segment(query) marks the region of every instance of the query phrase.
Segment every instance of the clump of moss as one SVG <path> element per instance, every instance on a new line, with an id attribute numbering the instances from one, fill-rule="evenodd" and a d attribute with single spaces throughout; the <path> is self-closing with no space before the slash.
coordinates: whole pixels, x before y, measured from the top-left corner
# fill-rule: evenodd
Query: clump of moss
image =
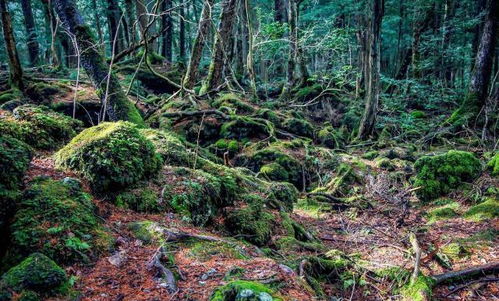
<path id="1" fill-rule="evenodd" d="M 190 151 L 180 139 L 174 133 L 162 130 L 148 129 L 141 129 L 140 132 L 141 134 L 153 143 L 157 152 L 162 158 L 164 163 L 169 165 L 180 166 L 185 166 L 187 167 L 193 164 L 195 154 Z"/>
<path id="2" fill-rule="evenodd" d="M 156 153 L 154 145 L 141 134 L 134 124 L 122 121 L 114 123 L 106 122 L 94 127 L 86 129 L 77 136 L 67 145 L 55 154 L 56 166 L 73 170 L 84 176 L 91 183 L 93 190 L 101 192 L 118 190 L 136 183 L 140 180 L 150 177 L 158 171 L 162 161 L 160 156 Z"/>
<path id="3" fill-rule="evenodd" d="M 491 219 L 499 217 L 499 200 L 495 198 L 488 198 L 483 202 L 471 207 L 468 211 L 464 213 L 464 217 L 474 220 L 479 221 L 487 219 Z"/>
<path id="4" fill-rule="evenodd" d="M 68 279 L 65 271 L 52 260 L 46 256 L 40 253 L 33 253 L 16 266 L 7 271 L 2 277 L 0 281 L 0 294 L 8 295 L 10 291 L 19 293 L 23 296 L 25 300 L 39 300 L 34 298 L 40 296 L 48 297 L 67 294 L 69 291 Z"/>
<path id="5" fill-rule="evenodd" d="M 343 148 L 346 142 L 345 140 L 345 136 L 344 129 L 338 129 L 338 130 L 329 125 L 324 127 L 318 132 L 318 133 L 317 137 L 320 143 L 327 147 L 334 149 L 339 149 Z"/>
<path id="6" fill-rule="evenodd" d="M 112 239 L 108 232 L 102 227 L 94 214 L 95 209 L 90 196 L 82 191 L 81 185 L 76 179 L 66 178 L 62 180 L 55 180 L 45 177 L 40 177 L 32 181 L 20 200 L 18 205 L 19 209 L 16 213 L 10 228 L 12 235 L 12 250 L 16 250 L 17 254 L 12 255 L 28 254 L 34 251 L 40 252 L 62 263 L 81 261 L 87 261 L 93 256 L 110 248 L 112 244 Z"/>
<path id="7" fill-rule="evenodd" d="M 184 218 L 199 226 L 206 225 L 218 212 L 220 208 L 230 205 L 231 200 L 223 195 L 221 179 L 200 170 L 194 170 L 186 168 L 177 168 L 165 174 L 168 179 L 161 196 L 168 206 Z"/>
<path id="8" fill-rule="evenodd" d="M 440 248 L 440 251 L 447 256 L 452 259 L 456 259 L 461 258 L 467 255 L 469 253 L 468 252 L 464 246 L 458 243 L 450 243 Z"/>
<path id="9" fill-rule="evenodd" d="M 190 256 L 195 258 L 200 261 L 204 262 L 210 260 L 212 257 L 217 256 L 217 258 L 240 259 L 247 259 L 247 257 L 243 254 L 236 248 L 230 244 L 225 242 L 219 241 L 197 241 L 188 247 Z"/>
<path id="10" fill-rule="evenodd" d="M 127 227 L 133 234 L 136 238 L 142 241 L 147 244 L 154 243 L 162 243 L 164 239 L 164 232 L 161 226 L 154 222 L 145 220 L 147 221 L 141 221 L 129 223 Z"/>
<path id="11" fill-rule="evenodd" d="M 271 122 L 277 127 L 281 127 L 283 120 L 283 118 L 278 115 L 275 111 L 268 109 L 261 109 L 256 112 L 256 115 L 260 118 L 267 120 Z"/>
<path id="12" fill-rule="evenodd" d="M 379 152 L 380 151 L 372 150 L 370 151 L 369 151 L 361 155 L 363 156 L 360 156 L 364 159 L 368 160 L 372 160 L 376 158 L 377 156 L 378 158 Z"/>
<path id="13" fill-rule="evenodd" d="M 213 107 L 221 109 L 224 108 L 229 108 L 234 110 L 239 114 L 250 114 L 254 112 L 255 110 L 252 106 L 247 104 L 243 102 L 239 96 L 233 93 L 226 93 L 219 95 L 215 100 L 212 105 Z"/>
<path id="14" fill-rule="evenodd" d="M 256 245 L 261 246 L 267 244 L 271 237 L 273 221 L 274 221 L 274 216 L 263 208 L 263 204 L 259 202 L 254 202 L 243 208 L 238 208 L 228 213 L 225 219 L 225 225 L 228 231 L 235 235 L 239 235 L 248 241 Z"/>
<path id="15" fill-rule="evenodd" d="M 115 199 L 115 203 L 118 207 L 130 209 L 134 210 L 138 212 L 152 213 L 156 213 L 161 210 L 161 206 L 159 202 L 157 193 L 153 190 L 149 188 L 139 187 L 139 188 L 128 190 L 120 193 Z"/>
<path id="16" fill-rule="evenodd" d="M 282 127 L 289 132 L 298 135 L 298 136 L 312 138 L 314 135 L 314 129 L 311 123 L 306 120 L 303 118 L 296 118 L 292 117 L 284 120 Z"/>
<path id="17" fill-rule="evenodd" d="M 427 218 L 430 224 L 437 221 L 440 220 L 450 219 L 458 216 L 458 214 L 455 210 L 459 208 L 459 204 L 455 202 L 453 202 L 453 203 L 435 208 L 428 211 Z"/>
<path id="18" fill-rule="evenodd" d="M 219 151 L 223 152 L 227 151 L 232 155 L 238 152 L 240 148 L 239 142 L 235 140 L 221 139 L 220 139 L 215 142 L 214 146 L 217 151 Z"/>
<path id="19" fill-rule="evenodd" d="M 273 130 L 269 124 L 264 121 L 248 117 L 243 117 L 239 116 L 232 120 L 223 124 L 220 131 L 220 135 L 225 138 L 230 139 L 236 139 L 238 140 L 256 138 L 265 138 L 272 135 Z"/>
<path id="20" fill-rule="evenodd" d="M 14 118 L 4 118 L 0 119 L 0 131 L 4 134 L 20 140 L 33 147 L 38 149 L 49 150 L 55 149 L 75 136 L 77 132 L 82 125 L 82 122 L 55 112 L 45 107 L 41 106 L 23 105 L 14 109 Z"/>
<path id="21" fill-rule="evenodd" d="M 487 166 L 491 171 L 491 175 L 494 176 L 499 176 L 499 152 L 495 154 L 487 164 Z"/>
<path id="22" fill-rule="evenodd" d="M 46 104 L 50 102 L 52 96 L 53 96 L 60 92 L 62 88 L 59 86 L 54 84 L 50 84 L 43 82 L 32 82 L 26 87 L 25 91 L 26 95 L 35 102 L 39 104 Z"/>
<path id="23" fill-rule="evenodd" d="M 288 181 L 289 177 L 289 175 L 285 168 L 283 167 L 279 164 L 275 162 L 263 165 L 260 169 L 260 174 L 273 181 Z"/>
<path id="24" fill-rule="evenodd" d="M 276 201 L 279 205 L 277 209 L 283 209 L 287 211 L 292 211 L 294 203 L 298 200 L 298 191 L 295 186 L 289 183 L 283 182 L 272 182 L 269 189 L 269 198 L 271 202 Z"/>
<path id="25" fill-rule="evenodd" d="M 468 152 L 452 150 L 444 154 L 432 156 L 425 156 L 417 160 L 414 166 L 417 173 L 414 185 L 421 188 L 415 192 L 422 201 L 428 201 L 444 195 L 457 188 L 464 182 L 471 181 L 478 177 L 481 170 L 481 166 L 480 162 L 473 154 Z"/>
<path id="26" fill-rule="evenodd" d="M 21 92 L 19 90 L 15 89 L 11 89 L 0 93 L 0 105 L 2 105 L 8 102 L 19 100 L 22 96 Z"/>
<path id="27" fill-rule="evenodd" d="M 257 282 L 240 280 L 236 280 L 230 282 L 223 286 L 216 288 L 211 295 L 209 301 L 242 301 L 246 300 L 263 301 L 282 301 L 283 299 L 277 296 L 276 293 L 265 285 Z"/>
<path id="28" fill-rule="evenodd" d="M 432 292 L 433 287 L 435 282 L 431 277 L 427 277 L 423 275 L 419 275 L 415 280 L 410 282 L 400 290 L 403 300 L 414 301 L 420 301 L 431 300 Z"/>
<path id="29" fill-rule="evenodd" d="M 419 119 L 425 118 L 426 116 L 425 112 L 417 110 L 413 110 L 415 111 L 411 111 L 410 114 L 412 118 Z"/>

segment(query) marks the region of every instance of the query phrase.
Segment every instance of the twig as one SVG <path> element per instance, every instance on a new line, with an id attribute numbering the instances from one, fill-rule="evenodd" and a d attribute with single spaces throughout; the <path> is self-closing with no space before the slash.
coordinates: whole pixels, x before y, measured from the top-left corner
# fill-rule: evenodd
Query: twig
<path id="1" fill-rule="evenodd" d="M 451 291 L 445 295 L 443 296 L 446 297 L 447 297 L 469 286 L 475 283 L 486 282 L 494 282 L 499 281 L 499 278 L 485 278 L 483 279 L 475 280 L 467 283 L 456 288 Z"/>

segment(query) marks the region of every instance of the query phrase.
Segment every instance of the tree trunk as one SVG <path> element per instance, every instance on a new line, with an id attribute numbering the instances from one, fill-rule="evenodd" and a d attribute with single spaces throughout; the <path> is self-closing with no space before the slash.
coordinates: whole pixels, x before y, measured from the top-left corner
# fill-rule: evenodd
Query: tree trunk
<path id="1" fill-rule="evenodd" d="M 381 25 L 384 12 L 384 0 L 370 0 L 370 6 L 372 13 L 369 21 L 368 52 L 369 50 L 367 65 L 367 69 L 365 83 L 365 110 L 360 124 L 358 136 L 359 139 L 366 139 L 373 133 L 375 125 L 379 103 L 381 83 L 380 80 L 380 68 L 381 46 Z"/>
<path id="2" fill-rule="evenodd" d="M 138 111 L 128 99 L 122 89 L 118 80 L 105 62 L 104 58 L 99 51 L 92 36 L 89 26 L 86 25 L 76 5 L 75 0 L 53 0 L 55 9 L 66 29 L 74 35 L 81 55 L 81 64 L 88 75 L 97 91 L 103 105 L 103 112 L 99 121 L 104 121 L 107 119 L 112 121 L 123 120 L 127 120 L 143 126 L 143 121 Z"/>
<path id="3" fill-rule="evenodd" d="M 39 45 L 37 40 L 37 36 L 33 14 L 31 3 L 31 0 L 21 0 L 21 5 L 24 17 L 24 22 L 26 30 L 27 36 L 27 45 L 30 63 L 32 67 L 38 64 L 39 54 Z"/>
<path id="4" fill-rule="evenodd" d="M 426 8 L 425 17 L 417 21 L 414 26 L 413 33 L 413 40 L 410 53 L 411 53 L 411 57 L 412 75 L 418 79 L 421 75 L 417 65 L 420 60 L 420 47 L 421 37 L 424 32 L 428 29 L 433 22 L 435 18 L 434 10 L 436 9 L 434 3 L 431 8 Z M 404 67 L 402 70 L 406 68 Z"/>
<path id="5" fill-rule="evenodd" d="M 6 1 L 4 0 L 0 0 L 0 10 L 1 16 L 6 50 L 8 57 L 9 61 L 9 65 L 10 77 L 11 85 L 20 90 L 24 90 L 23 79 L 22 80 L 23 74 L 22 69 L 17 51 L 16 44 L 13 32 L 11 16 L 7 10 Z"/>
<path id="6" fill-rule="evenodd" d="M 140 33 L 140 38 L 145 41 L 146 37 L 143 36 L 146 35 L 148 33 L 143 31 L 147 28 L 148 22 L 147 9 L 145 5 L 145 0 L 135 0 L 136 6 L 136 12 L 139 25 Z M 164 0 L 167 1 L 172 1 L 170 0 Z"/>
<path id="7" fill-rule="evenodd" d="M 124 49 L 123 42 L 122 30 L 123 26 L 121 26 L 120 22 L 122 13 L 116 0 L 107 0 L 108 7 L 107 10 L 107 15 L 109 28 L 110 48 L 115 53 L 120 53 Z"/>
<path id="8" fill-rule="evenodd" d="M 196 84 L 199 65 L 201 59 L 204 46 L 207 39 L 212 20 L 211 21 L 212 16 L 213 0 L 204 0 L 204 3 L 198 28 L 197 32 L 192 48 L 190 60 L 183 83 L 186 88 L 191 88 Z"/>
<path id="9" fill-rule="evenodd" d="M 101 49 L 105 49 L 104 45 L 104 41 L 102 28 L 100 20 L 100 16 L 99 9 L 97 4 L 97 0 L 92 0 L 91 3 L 93 11 L 93 16 L 98 36 L 99 42 Z"/>
<path id="10" fill-rule="evenodd" d="M 184 63 L 185 59 L 186 52 L 185 45 L 186 41 L 185 30 L 185 8 L 183 4 L 180 8 L 179 21 L 179 61 L 183 63 Z"/>
<path id="11" fill-rule="evenodd" d="M 130 41 L 129 40 L 130 45 L 128 46 L 134 45 L 137 41 L 135 28 L 136 30 L 135 21 L 136 21 L 134 15 L 134 4 L 132 0 L 125 0 L 126 20 L 127 18 L 128 28 L 128 34 Z"/>
<path id="12" fill-rule="evenodd" d="M 488 90 L 491 77 L 493 60 L 497 37 L 497 29 L 499 5 L 498 5 L 496 0 L 489 0 L 487 4 L 487 12 L 485 22 L 483 28 L 481 37 L 475 60 L 474 68 L 471 80 L 470 88 L 461 108 L 461 113 L 465 113 L 471 117 L 476 117 L 485 104 L 488 94 Z"/>
<path id="13" fill-rule="evenodd" d="M 163 30 L 162 39 L 162 54 L 166 59 L 167 63 L 172 63 L 173 59 L 172 49 L 173 33 L 173 24 L 170 12 L 162 15 L 162 32 Z M 163 0 L 162 5 L 162 11 L 172 10 L 172 0 Z"/>
<path id="14" fill-rule="evenodd" d="M 208 75 L 206 81 L 201 90 L 201 94 L 206 93 L 216 88 L 221 84 L 223 73 L 224 73 L 225 59 L 231 50 L 229 47 L 234 44 L 232 43 L 233 39 L 232 35 L 234 22 L 236 14 L 236 8 L 238 0 L 224 0 L 222 3 L 222 9 L 218 31 L 217 31 L 213 48 L 213 53 Z"/>
<path id="15" fill-rule="evenodd" d="M 48 31 L 50 43 L 50 59 L 51 63 L 54 68 L 59 68 L 61 63 L 59 57 L 57 50 L 57 46 L 58 41 L 57 34 L 57 21 L 54 15 L 52 5 L 50 0 L 42 0 Z"/>
<path id="16" fill-rule="evenodd" d="M 299 40 L 298 30 L 299 18 L 299 3 L 297 3 L 295 8 L 296 10 L 295 14 L 296 18 L 295 22 L 296 26 L 295 30 L 296 32 L 296 53 L 297 61 L 299 65 L 300 75 L 300 85 L 304 85 L 307 81 L 310 76 L 308 70 L 306 63 L 304 51 L 302 46 Z"/>
<path id="17" fill-rule="evenodd" d="M 286 0 L 274 0 L 274 21 L 280 23 L 286 23 L 288 20 L 288 15 L 286 7 Z"/>

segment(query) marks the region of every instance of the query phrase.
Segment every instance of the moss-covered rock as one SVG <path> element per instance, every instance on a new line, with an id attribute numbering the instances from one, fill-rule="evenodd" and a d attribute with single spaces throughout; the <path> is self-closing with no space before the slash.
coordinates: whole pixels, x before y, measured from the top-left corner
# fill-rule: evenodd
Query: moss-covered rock
<path id="1" fill-rule="evenodd" d="M 421 188 L 416 191 L 419 198 L 424 201 L 428 201 L 444 195 L 457 188 L 464 182 L 470 182 L 480 175 L 481 167 L 480 162 L 472 153 L 452 150 L 444 154 L 432 156 L 425 156 L 417 160 L 414 166 L 417 173 L 414 185 Z"/>
<path id="2" fill-rule="evenodd" d="M 484 201 L 478 204 L 471 207 L 468 211 L 464 213 L 464 217 L 474 220 L 478 221 L 487 219 L 491 219 L 499 217 L 499 200 L 495 198 L 489 198 Z"/>
<path id="3" fill-rule="evenodd" d="M 158 194 L 153 190 L 149 188 L 145 187 L 139 187 L 122 192 L 116 196 L 115 203 L 118 207 L 124 208 L 131 209 L 138 212 L 151 213 L 156 213 L 160 211 L 162 207 L 159 201 Z"/>
<path id="4" fill-rule="evenodd" d="M 244 139 L 261 138 L 266 138 L 273 135 L 273 130 L 272 126 L 268 121 L 264 120 L 256 119 L 248 117 L 243 117 L 239 116 L 232 120 L 223 124 L 220 131 L 220 135 L 224 138 L 231 139 L 236 139 L 240 141 Z"/>
<path id="5" fill-rule="evenodd" d="M 232 110 L 238 114 L 251 114 L 256 110 L 252 106 L 243 102 L 239 96 L 233 93 L 225 93 L 219 95 L 215 100 L 212 105 L 212 106 L 216 108 L 223 109 L 227 108 Z"/>
<path id="6" fill-rule="evenodd" d="M 0 117 L 0 131 L 4 134 L 20 140 L 37 149 L 50 150 L 55 149 L 75 136 L 77 132 L 83 124 L 79 121 L 53 111 L 46 107 L 40 106 L 24 105 L 16 108 L 13 113 L 13 117 Z"/>
<path id="7" fill-rule="evenodd" d="M 459 204 L 456 202 L 455 202 L 429 210 L 427 214 L 427 218 L 430 224 L 431 223 L 436 222 L 436 221 L 454 218 L 458 216 L 458 214 L 455 210 L 459 208 Z"/>
<path id="8" fill-rule="evenodd" d="M 279 163 L 274 162 L 267 164 L 263 165 L 260 169 L 260 174 L 272 181 L 288 181 L 289 177 L 289 175 L 285 168 L 280 165 Z"/>
<path id="9" fill-rule="evenodd" d="M 401 289 L 400 292 L 402 296 L 404 301 L 424 301 L 431 300 L 432 295 L 432 291 L 435 281 L 431 278 L 423 275 L 419 275 L 415 280 L 410 282 Z"/>
<path id="10" fill-rule="evenodd" d="M 55 84 L 51 84 L 43 82 L 32 82 L 26 87 L 25 91 L 26 95 L 37 104 L 46 104 L 50 103 L 52 96 L 57 94 L 63 90 L 68 90 L 62 88 L 62 86 Z"/>
<path id="11" fill-rule="evenodd" d="M 35 251 L 40 252 L 61 263 L 67 263 L 79 261 L 87 261 L 97 254 L 107 251 L 112 245 L 112 239 L 110 235 L 100 224 L 94 213 L 95 208 L 89 195 L 83 192 L 79 181 L 71 178 L 66 178 L 62 180 L 55 180 L 45 177 L 41 177 L 33 180 L 19 201 L 18 208 L 11 225 L 12 241 L 11 255 L 15 257 L 21 255 L 26 255 Z"/>
<path id="12" fill-rule="evenodd" d="M 158 243 L 162 244 L 164 241 L 164 229 L 160 225 L 155 222 L 145 220 L 147 221 L 139 221 L 130 223 L 127 225 L 128 229 L 132 232 L 135 237 L 140 240 L 147 244 Z"/>
<path id="13" fill-rule="evenodd" d="M 317 137 L 320 143 L 327 147 L 331 148 L 332 149 L 339 149 L 343 148 L 346 142 L 345 135 L 346 137 L 345 131 L 343 128 L 337 129 L 329 125 L 324 127 L 318 132 Z"/>
<path id="14" fill-rule="evenodd" d="M 223 195 L 221 179 L 200 170 L 194 170 L 186 168 L 177 168 L 170 170 L 165 170 L 163 175 L 166 183 L 163 189 L 161 196 L 165 203 L 183 218 L 199 226 L 205 225 L 210 222 L 220 209 L 230 204 L 232 200 L 229 196 Z"/>
<path id="15" fill-rule="evenodd" d="M 39 296 L 35 293 L 46 297 L 67 294 L 69 289 L 68 280 L 65 271 L 52 260 L 46 256 L 40 253 L 33 253 L 16 266 L 7 271 L 2 277 L 0 281 L 0 290 L 4 293 L 11 291 L 18 293 L 26 300 L 39 300 L 34 298 Z"/>
<path id="16" fill-rule="evenodd" d="M 283 182 L 272 182 L 269 188 L 269 192 L 270 192 L 268 197 L 270 205 L 272 205 L 271 203 L 275 201 L 280 205 L 275 209 L 282 209 L 288 211 L 293 211 L 293 205 L 297 202 L 299 193 L 295 186 L 289 183 Z"/>
<path id="17" fill-rule="evenodd" d="M 440 251 L 448 257 L 452 259 L 458 259 L 463 257 L 470 253 L 468 251 L 462 244 L 458 243 L 454 242 L 455 243 L 450 243 L 440 248 Z"/>
<path id="18" fill-rule="evenodd" d="M 284 120 L 282 124 L 282 126 L 285 130 L 289 132 L 297 135 L 303 137 L 313 138 L 314 134 L 314 129 L 311 123 L 306 120 L 302 118 L 296 118 L 292 117 Z"/>
<path id="19" fill-rule="evenodd" d="M 174 133 L 167 131 L 163 130 L 147 129 L 143 129 L 139 132 L 153 143 L 157 152 L 162 158 L 164 163 L 170 165 L 179 166 L 183 166 L 188 167 L 193 165 L 194 163 L 195 154 L 188 149 L 180 139 Z"/>
<path id="20" fill-rule="evenodd" d="M 498 152 L 488 161 L 487 166 L 491 171 L 491 175 L 495 176 L 499 176 L 499 152 Z"/>
<path id="21" fill-rule="evenodd" d="M 86 129 L 77 136 L 68 144 L 55 154 L 55 162 L 58 167 L 72 170 L 84 176 L 91 184 L 93 189 L 100 192 L 115 191 L 136 183 L 140 180 L 153 176 L 159 170 L 162 160 L 156 152 L 154 145 L 141 134 L 134 124 L 127 122 L 106 122 L 97 126 Z"/>
<path id="22" fill-rule="evenodd" d="M 210 297 L 209 301 L 282 301 L 283 299 L 277 295 L 274 291 L 265 285 L 257 282 L 240 280 L 236 280 L 230 282 L 223 286 L 219 287 L 215 289 Z"/>
<path id="23" fill-rule="evenodd" d="M 269 242 L 272 232 L 274 217 L 269 211 L 265 210 L 261 202 L 253 202 L 242 208 L 235 208 L 226 215 L 225 222 L 226 229 L 234 235 L 238 235 L 250 242 L 256 245 L 261 246 L 265 245 Z"/>

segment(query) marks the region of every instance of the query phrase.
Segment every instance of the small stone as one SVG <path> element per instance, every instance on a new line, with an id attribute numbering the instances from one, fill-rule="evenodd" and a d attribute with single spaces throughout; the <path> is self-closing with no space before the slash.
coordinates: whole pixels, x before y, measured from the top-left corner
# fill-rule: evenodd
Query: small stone
<path id="1" fill-rule="evenodd" d="M 254 291 L 250 289 L 245 289 L 239 292 L 237 297 L 242 298 L 247 298 L 251 297 L 255 295 Z"/>
<path id="2" fill-rule="evenodd" d="M 113 256 L 108 257 L 108 261 L 113 265 L 119 267 L 126 261 L 126 252 L 124 251 L 119 251 L 112 255 Z"/>
<path id="3" fill-rule="evenodd" d="M 258 297 L 258 300 L 261 301 L 273 301 L 273 300 L 272 296 L 265 292 L 261 292 Z"/>
<path id="4" fill-rule="evenodd" d="M 207 283 L 205 281 L 199 281 L 199 285 L 203 286 Z"/>

